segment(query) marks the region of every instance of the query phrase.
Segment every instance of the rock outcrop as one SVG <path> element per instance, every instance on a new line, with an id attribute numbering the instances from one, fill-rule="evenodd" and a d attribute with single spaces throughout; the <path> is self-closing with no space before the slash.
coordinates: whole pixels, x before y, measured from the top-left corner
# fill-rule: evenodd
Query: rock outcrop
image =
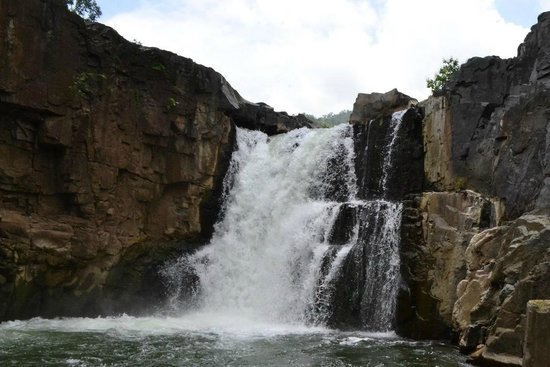
<path id="1" fill-rule="evenodd" d="M 523 367 L 545 367 L 550 359 L 550 343 L 542 343 L 539 341 L 546 341 L 550 340 L 550 300 L 531 300 L 528 304 L 527 309 L 526 332 L 525 330 L 524 348 Z"/>
<path id="2" fill-rule="evenodd" d="M 129 312 L 161 296 L 162 288 L 155 270 L 165 259 L 207 241 L 216 218 L 222 179 L 233 149 L 235 125 L 263 130 L 271 134 L 307 125 L 307 119 L 276 112 L 267 105 L 247 102 L 215 71 L 168 52 L 127 42 L 112 29 L 100 24 L 87 22 L 66 10 L 65 2 L 56 0 L 0 1 L 0 162 L 0 320 L 35 316 L 86 315 L 124 311 Z"/>
<path id="3" fill-rule="evenodd" d="M 455 326 L 460 332 L 460 346 L 467 351 L 481 349 L 478 353 L 482 359 L 503 363 L 521 365 L 525 328 L 526 306 L 530 299 L 550 299 L 550 218 L 546 216 L 526 214 L 521 217 L 504 225 L 485 230 L 473 237 L 466 251 L 467 277 L 458 285 L 457 292 L 458 300 L 454 305 L 453 318 Z"/>
<path id="4" fill-rule="evenodd" d="M 405 285 L 399 297 L 398 310 L 398 330 L 401 334 L 416 338 L 427 338 L 436 339 L 449 338 L 452 325 L 452 315 L 454 303 L 457 299 L 456 292 L 457 286 L 466 277 L 466 253 L 471 238 L 485 228 L 493 227 L 500 222 L 499 203 L 488 199 L 472 191 L 460 192 L 427 192 L 406 201 L 402 223 L 401 274 Z"/>
<path id="5" fill-rule="evenodd" d="M 354 128 L 354 134 L 356 161 L 356 170 L 359 191 L 358 196 L 362 199 L 368 199 L 383 198 L 393 200 L 401 200 L 408 194 L 422 192 L 424 183 L 423 170 L 422 128 L 423 115 L 421 110 L 416 107 L 416 100 L 394 89 L 384 94 L 379 93 L 359 94 L 353 108 L 350 120 Z M 395 112 L 407 110 L 402 117 L 401 125 L 391 148 L 391 170 L 387 170 L 388 175 L 383 185 L 384 169 L 391 142 L 393 125 L 392 116 Z"/>
<path id="6" fill-rule="evenodd" d="M 426 169 L 428 177 L 438 190 L 453 189 L 453 184 L 476 191 L 488 196 L 498 197 L 505 201 L 507 218 L 513 219 L 529 211 L 549 213 L 550 209 L 549 184 L 549 158 L 550 136 L 548 132 L 548 106 L 550 82 L 550 43 L 548 37 L 550 30 L 550 13 L 543 13 L 519 49 L 517 58 L 503 60 L 497 57 L 473 58 L 463 65 L 452 82 L 447 86 L 448 90 L 444 96 L 430 99 L 426 106 L 426 115 L 430 117 L 425 124 Z"/>
<path id="7" fill-rule="evenodd" d="M 276 112 L 266 104 L 245 101 L 218 72 L 171 53 L 126 42 L 112 29 L 96 23 L 90 23 L 67 11 L 63 0 L 0 1 L 0 139 L 0 320 L 37 316 L 86 315 L 142 311 L 138 307 L 162 298 L 162 281 L 157 270 L 164 261 L 207 242 L 218 212 L 222 180 L 233 148 L 235 125 L 274 134 L 310 124 L 305 117 Z M 360 199 L 403 200 L 401 264 L 402 284 L 399 296 L 397 330 L 401 335 L 419 338 L 455 337 L 464 352 L 470 352 L 483 363 L 519 365 L 528 358 L 521 343 L 537 343 L 525 336 L 527 301 L 550 297 L 550 13 L 543 13 L 520 47 L 516 58 L 505 60 L 495 57 L 469 59 L 441 95 L 420 103 L 398 92 L 359 94 L 352 113 Z M 400 132 L 393 141 L 392 170 L 385 178 L 384 164 L 393 112 L 404 110 Z M 359 302 L 343 304 L 333 325 L 351 327 L 364 317 L 357 312 Z M 356 255 L 356 269 L 364 269 L 366 255 Z M 354 289 L 343 287 L 341 300 L 351 299 Z M 361 271 L 348 267 L 349 279 Z M 334 233 L 332 241 L 346 241 Z"/>

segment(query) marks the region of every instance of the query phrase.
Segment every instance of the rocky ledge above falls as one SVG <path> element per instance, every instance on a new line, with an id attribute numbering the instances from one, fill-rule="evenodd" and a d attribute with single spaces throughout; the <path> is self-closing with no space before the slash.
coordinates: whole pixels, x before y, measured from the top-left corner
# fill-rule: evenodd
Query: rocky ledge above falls
<path id="1" fill-rule="evenodd" d="M 424 187 L 422 130 L 423 112 L 416 105 L 417 101 L 395 89 L 385 93 L 359 94 L 354 105 L 350 120 L 353 125 L 355 146 L 358 195 L 361 199 L 373 199 L 382 198 L 390 200 L 401 200 L 409 194 L 422 192 Z M 394 137 L 392 137 L 393 128 L 398 121 L 392 121 L 393 114 L 399 111 L 406 111 L 401 118 L 400 126 Z M 381 183 L 385 174 L 385 188 Z M 391 167 L 383 167 L 391 163 Z"/>
<path id="2" fill-rule="evenodd" d="M 233 146 L 234 125 L 257 129 L 273 134 L 308 125 L 308 119 L 277 112 L 263 103 L 251 103 L 243 99 L 218 72 L 168 52 L 127 42 L 112 29 L 100 24 L 87 22 L 67 10 L 63 0 L 2 0 L 0 4 L 0 159 L 0 320 L 35 316 L 88 315 L 134 310 L 162 294 L 156 269 L 163 260 L 207 240 L 216 217 L 221 183 Z"/>

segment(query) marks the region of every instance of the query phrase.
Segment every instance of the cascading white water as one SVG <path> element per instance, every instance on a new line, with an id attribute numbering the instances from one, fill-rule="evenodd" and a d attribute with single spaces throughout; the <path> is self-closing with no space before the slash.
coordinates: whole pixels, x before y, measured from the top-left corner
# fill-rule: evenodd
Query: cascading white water
<path id="1" fill-rule="evenodd" d="M 194 276 L 198 281 L 192 301 L 192 307 L 202 312 L 231 315 L 270 322 L 325 325 L 331 316 L 336 284 L 349 257 L 356 248 L 368 246 L 371 258 L 365 271 L 365 282 L 377 282 L 365 286 L 361 303 L 377 305 L 364 308 L 376 314 L 363 317 L 368 321 L 364 327 L 386 332 L 391 326 L 398 278 L 399 260 L 398 256 L 400 205 L 383 201 L 369 202 L 357 200 L 357 194 L 352 126 L 341 125 L 330 129 L 299 129 L 286 134 L 269 138 L 261 132 L 237 129 L 237 144 L 224 185 L 223 219 L 217 223 L 211 243 L 192 255 L 184 257 L 164 270 L 174 286 L 174 301 L 181 301 L 182 285 Z M 344 208 L 351 209 L 356 217 L 342 240 L 334 241 L 339 216 Z M 372 226 L 367 236 L 361 227 L 368 227 Z M 376 218 L 361 219 L 366 215 Z"/>
<path id="2" fill-rule="evenodd" d="M 399 130 L 401 126 L 402 119 L 407 110 L 401 110 L 393 113 L 390 121 L 391 125 L 390 137 L 390 141 L 387 147 L 387 151 L 384 156 L 384 160 L 382 170 L 382 176 L 380 182 L 380 186 L 382 197 L 386 197 L 388 186 L 387 188 L 388 178 L 390 173 L 393 151 L 398 135 Z"/>

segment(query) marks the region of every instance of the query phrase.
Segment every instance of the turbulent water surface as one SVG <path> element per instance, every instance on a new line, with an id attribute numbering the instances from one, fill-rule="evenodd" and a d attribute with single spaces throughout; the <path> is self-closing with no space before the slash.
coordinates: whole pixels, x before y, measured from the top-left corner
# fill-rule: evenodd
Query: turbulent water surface
<path id="1" fill-rule="evenodd" d="M 463 357 L 447 345 L 398 339 L 392 332 L 396 294 L 399 283 L 399 233 L 402 204 L 381 199 L 367 200 L 358 198 L 354 162 L 354 153 L 351 126 L 342 125 L 334 128 L 314 130 L 300 129 L 270 139 L 263 133 L 239 129 L 237 133 L 238 148 L 234 153 L 224 184 L 223 211 L 210 244 L 198 251 L 167 265 L 163 273 L 171 292 L 168 307 L 161 315 L 137 318 L 127 316 L 90 319 L 79 318 L 52 320 L 37 319 L 0 323 L 0 366 L 116 366 L 377 366 L 464 366 Z M 399 129 L 402 113 L 394 116 L 381 179 L 383 193 L 390 173 L 392 150 Z M 357 314 L 352 326 L 365 332 L 344 332 L 332 330 L 328 326 L 348 325 L 350 313 Z"/>
<path id="2" fill-rule="evenodd" d="M 463 357 L 451 347 L 437 343 L 408 341 L 397 338 L 390 333 L 374 334 L 358 332 L 348 333 L 294 325 L 256 322 L 237 318 L 224 318 L 219 315 L 190 314 L 172 318 L 160 317 L 135 318 L 126 316 L 116 318 L 47 320 L 39 319 L 11 322 L 0 324 L 0 366 L 363 366 L 382 367 L 386 366 L 451 367 L 467 366 Z"/>

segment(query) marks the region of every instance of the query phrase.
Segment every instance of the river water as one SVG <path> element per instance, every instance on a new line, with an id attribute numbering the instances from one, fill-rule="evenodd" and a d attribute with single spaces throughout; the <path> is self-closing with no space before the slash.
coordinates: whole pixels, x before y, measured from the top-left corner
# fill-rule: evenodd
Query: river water
<path id="1" fill-rule="evenodd" d="M 402 204 L 380 198 L 369 200 L 357 197 L 352 129 L 348 124 L 329 129 L 300 129 L 273 138 L 260 132 L 237 129 L 238 149 L 234 152 L 224 184 L 223 209 L 210 244 L 167 265 L 162 272 L 169 289 L 168 301 L 161 314 L 147 317 L 75 318 L 49 320 L 41 319 L 0 323 L 0 366 L 374 366 L 466 366 L 464 359 L 453 347 L 439 343 L 404 340 L 393 333 L 396 294 L 399 286 L 399 233 Z M 396 139 L 403 113 L 395 114 L 380 183 L 384 192 L 391 169 L 392 146 Z M 337 331 L 328 327 L 347 323 L 350 327 L 366 331 Z M 357 315 L 350 325 L 348 314 Z"/>
<path id="2" fill-rule="evenodd" d="M 75 318 L 54 320 L 34 319 L 26 321 L 0 323 L 0 366 L 221 366 L 361 366 L 382 367 L 399 366 L 436 367 L 466 367 L 465 358 L 452 347 L 441 343 L 403 340 L 390 333 L 342 332 L 316 327 L 268 323 L 219 315 L 199 314 L 190 314 L 177 317 L 148 317 L 136 318 L 128 316 L 95 319 Z"/>

